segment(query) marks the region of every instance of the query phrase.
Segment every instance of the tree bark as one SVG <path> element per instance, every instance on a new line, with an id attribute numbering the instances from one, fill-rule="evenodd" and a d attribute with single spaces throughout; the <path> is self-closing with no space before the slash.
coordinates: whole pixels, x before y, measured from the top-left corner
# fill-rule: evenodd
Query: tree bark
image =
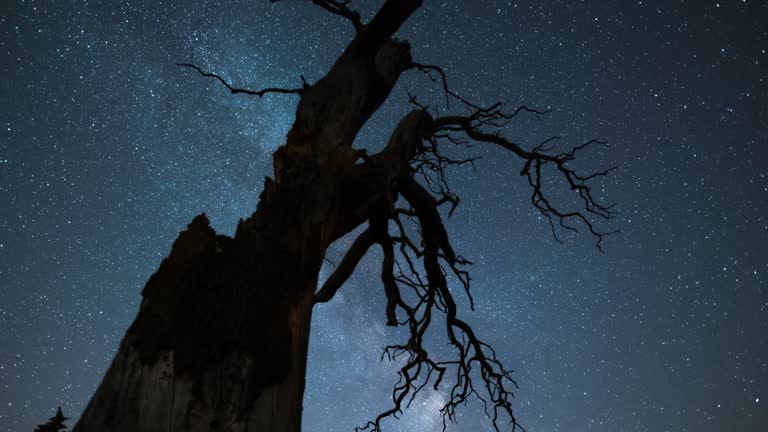
<path id="1" fill-rule="evenodd" d="M 388 0 L 368 25 L 364 25 L 325 77 L 302 91 L 294 123 L 285 142 L 274 154 L 274 180 L 267 178 L 256 213 L 240 223 L 233 238 L 215 234 L 204 214 L 196 217 L 178 237 L 170 253 L 142 291 L 143 300 L 137 318 L 129 328 L 108 371 L 73 431 L 78 432 L 184 432 L 213 431 L 242 432 L 300 432 L 310 325 L 318 274 L 328 245 L 370 218 L 372 209 L 388 204 L 396 193 L 400 170 L 412 154 L 416 130 L 424 114 L 410 115 L 397 127 L 387 148 L 362 164 L 355 164 L 361 154 L 350 148 L 359 130 L 389 94 L 402 72 L 411 65 L 409 44 L 392 39 L 392 35 L 419 6 L 421 1 Z"/>
<path id="2" fill-rule="evenodd" d="M 258 225 L 256 217 L 241 223 L 234 238 L 216 235 L 203 215 L 196 217 L 175 242 L 171 252 L 143 290 L 144 299 L 138 316 L 128 331 L 108 372 L 74 431 L 299 431 L 312 306 L 312 298 L 323 250 L 313 246 L 312 235 L 300 236 L 297 224 L 291 232 L 279 223 Z M 274 230 L 263 229 L 274 224 Z"/>

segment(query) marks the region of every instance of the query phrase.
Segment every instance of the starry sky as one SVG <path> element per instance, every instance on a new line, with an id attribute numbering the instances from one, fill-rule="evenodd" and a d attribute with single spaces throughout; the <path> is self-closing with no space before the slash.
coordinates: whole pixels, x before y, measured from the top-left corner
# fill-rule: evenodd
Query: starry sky
<path id="1" fill-rule="evenodd" d="M 474 167 L 450 171 L 451 185 L 464 200 L 448 224 L 456 251 L 471 260 L 476 311 L 462 314 L 517 373 L 516 414 L 529 431 L 763 431 L 768 423 L 768 12 L 765 0 L 548 1 L 427 1 L 397 35 L 410 41 L 416 61 L 443 65 L 455 92 L 486 105 L 497 100 L 553 110 L 545 119 L 521 118 L 504 132 L 517 141 L 534 144 L 556 133 L 573 145 L 595 137 L 612 144 L 581 155 L 580 168 L 621 167 L 614 175 L 596 187 L 606 202 L 619 202 L 620 217 L 601 227 L 623 231 L 605 241 L 606 254 L 599 254 L 587 235 L 566 235 L 559 245 L 530 203 L 519 160 L 498 148 L 477 144 L 465 153 L 482 157 Z M 323 75 L 353 35 L 350 24 L 305 2 L 231 1 L 8 1 L 0 9 L 0 431 L 30 431 L 61 405 L 66 415 L 77 419 L 100 380 L 138 308 L 141 288 L 193 216 L 204 211 L 220 233 L 233 234 L 237 220 L 253 212 L 265 175 L 271 175 L 271 153 L 284 141 L 297 101 L 296 95 L 232 96 L 219 84 L 173 64 L 192 61 L 242 87 L 299 86 L 301 72 L 312 83 Z M 383 290 L 378 281 L 380 253 L 372 250 L 333 302 L 315 308 L 304 414 L 305 430 L 351 431 L 388 407 L 397 365 L 378 361 L 383 346 L 403 336 L 385 325 Z M 380 150 L 398 119 L 409 111 L 406 91 L 441 110 L 445 108 L 439 87 L 417 72 L 408 72 L 359 136 L 356 146 Z M 385 422 L 386 431 L 439 431 L 444 392 L 425 391 L 399 421 Z M 488 430 L 489 424 L 478 402 L 466 405 L 450 431 Z M 328 251 L 337 263 L 352 239 L 343 238 Z M 359 0 L 353 3 L 369 18 L 381 1 Z"/>

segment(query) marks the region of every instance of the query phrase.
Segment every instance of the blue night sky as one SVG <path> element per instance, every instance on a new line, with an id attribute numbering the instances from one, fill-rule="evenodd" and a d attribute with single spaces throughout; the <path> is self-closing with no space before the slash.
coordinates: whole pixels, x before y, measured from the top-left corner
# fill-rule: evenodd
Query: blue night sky
<path id="1" fill-rule="evenodd" d="M 534 144 L 556 133 L 571 145 L 596 137 L 612 144 L 583 154 L 579 166 L 597 169 L 619 164 L 620 169 L 597 188 L 606 202 L 619 202 L 619 217 L 603 227 L 623 232 L 606 240 L 601 255 L 588 235 L 564 235 L 564 244 L 557 243 L 531 203 L 519 160 L 499 148 L 478 144 L 464 153 L 482 157 L 474 167 L 451 170 L 450 182 L 463 201 L 448 224 L 456 251 L 471 260 L 476 311 L 462 313 L 481 337 L 493 344 L 517 379 L 516 417 L 530 431 L 757 431 L 768 429 L 768 24 L 768 3 L 756 0 L 544 1 L 427 1 L 397 35 L 410 41 L 415 61 L 443 65 L 456 92 L 483 105 L 500 100 L 553 110 L 545 119 L 521 118 L 504 132 L 517 141 Z M 0 407 L 0 431 L 30 431 L 61 405 L 72 426 L 94 391 L 139 307 L 142 286 L 168 252 L 175 237 L 195 215 L 205 212 L 218 232 L 233 235 L 237 220 L 253 213 L 265 176 L 271 174 L 271 153 L 282 143 L 293 118 L 296 95 L 232 96 L 219 84 L 173 63 L 194 62 L 242 87 L 299 86 L 302 72 L 311 83 L 321 78 L 353 35 L 350 24 L 306 2 L 230 1 L 7 1 L 0 5 Z M 351 431 L 390 406 L 390 387 L 397 381 L 396 365 L 378 361 L 384 345 L 401 339 L 404 333 L 385 326 L 384 295 L 378 278 L 380 253 L 372 250 L 333 302 L 315 307 L 305 399 L 305 431 Z M 397 121 L 410 110 L 406 91 L 417 94 L 422 102 L 444 108 L 439 86 L 411 70 L 359 136 L 358 147 L 381 149 Z M 425 390 L 400 419 L 383 423 L 386 431 L 439 431 L 445 392 Z M 477 402 L 468 404 L 449 431 L 487 430 L 491 425 Z M 330 248 L 329 259 L 338 262 L 352 239 L 344 238 Z M 359 0 L 352 3 L 369 18 L 381 1 Z"/>

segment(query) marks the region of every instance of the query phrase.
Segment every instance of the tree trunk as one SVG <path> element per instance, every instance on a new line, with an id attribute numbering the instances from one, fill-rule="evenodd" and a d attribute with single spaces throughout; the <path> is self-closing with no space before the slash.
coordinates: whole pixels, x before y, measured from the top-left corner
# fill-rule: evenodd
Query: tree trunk
<path id="1" fill-rule="evenodd" d="M 409 44 L 391 38 L 403 22 L 420 6 L 421 1 L 387 0 L 374 18 L 361 29 L 324 78 L 302 91 L 294 122 L 285 144 L 274 153 L 274 180 L 267 178 L 256 213 L 239 224 L 234 238 L 215 234 L 204 214 L 196 217 L 175 241 L 172 250 L 142 291 L 143 300 L 137 318 L 128 330 L 109 369 L 77 425 L 74 432 L 184 432 L 213 431 L 242 432 L 300 432 L 311 315 L 318 275 L 328 245 L 370 218 L 371 209 L 391 203 L 400 168 L 412 152 L 417 115 L 401 123 L 386 149 L 363 164 L 355 164 L 361 153 L 350 148 L 360 128 L 388 96 L 402 72 L 411 65 Z"/>
<path id="2" fill-rule="evenodd" d="M 79 431 L 276 431 L 296 432 L 300 430 L 302 405 L 313 295 L 323 250 L 312 245 L 313 241 L 297 242 L 298 234 L 276 226 L 274 230 L 258 230 L 255 217 L 240 224 L 235 238 L 216 236 L 205 217 L 197 216 L 176 241 L 170 254 L 149 281 L 143 292 L 144 299 L 138 316 L 128 331 L 104 379 L 74 430 Z"/>

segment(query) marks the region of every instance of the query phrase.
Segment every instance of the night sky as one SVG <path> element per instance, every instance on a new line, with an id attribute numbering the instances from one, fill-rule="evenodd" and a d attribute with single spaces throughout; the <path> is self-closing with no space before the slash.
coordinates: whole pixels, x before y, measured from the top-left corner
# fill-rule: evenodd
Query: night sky
<path id="1" fill-rule="evenodd" d="M 596 137 L 611 144 L 582 154 L 578 167 L 599 169 L 619 164 L 620 170 L 596 188 L 605 202 L 619 202 L 619 217 L 601 228 L 623 231 L 607 239 L 601 255 L 588 235 L 564 235 L 559 245 L 531 204 L 520 161 L 502 149 L 478 143 L 465 154 L 482 157 L 474 167 L 451 170 L 450 182 L 463 201 L 448 224 L 456 251 L 472 260 L 476 311 L 462 314 L 517 373 L 516 416 L 529 431 L 765 431 L 768 421 L 768 2 L 755 0 L 687 1 L 427 1 L 397 35 L 410 41 L 416 61 L 443 65 L 456 92 L 483 105 L 500 100 L 553 110 L 546 118 L 522 117 L 505 131 L 508 137 L 531 145 L 557 133 L 568 146 Z M 265 175 L 271 175 L 271 153 L 284 141 L 298 98 L 294 95 L 232 96 L 220 84 L 173 64 L 191 61 L 243 87 L 300 86 L 300 72 L 312 83 L 323 75 L 353 35 L 349 23 L 306 2 L 8 1 L 0 5 L 0 412 L 0 431 L 30 431 L 62 406 L 71 427 L 99 383 L 140 304 L 140 290 L 192 217 L 204 211 L 218 232 L 233 235 L 237 220 L 253 213 Z M 380 253 L 373 250 L 334 300 L 315 309 L 305 399 L 305 431 L 351 431 L 390 406 L 390 391 L 397 378 L 395 365 L 378 361 L 383 346 L 404 336 L 385 325 L 384 294 L 378 278 Z M 359 135 L 358 147 L 381 149 L 397 121 L 410 110 L 407 90 L 436 108 L 445 109 L 440 87 L 414 71 L 405 74 L 389 99 Z M 401 418 L 383 423 L 387 431 L 439 431 L 442 426 L 438 411 L 447 395 L 426 389 Z M 486 430 L 491 426 L 478 402 L 466 405 L 450 431 Z M 337 263 L 351 240 L 345 237 L 328 252 Z M 367 18 L 381 1 L 353 1 Z"/>

